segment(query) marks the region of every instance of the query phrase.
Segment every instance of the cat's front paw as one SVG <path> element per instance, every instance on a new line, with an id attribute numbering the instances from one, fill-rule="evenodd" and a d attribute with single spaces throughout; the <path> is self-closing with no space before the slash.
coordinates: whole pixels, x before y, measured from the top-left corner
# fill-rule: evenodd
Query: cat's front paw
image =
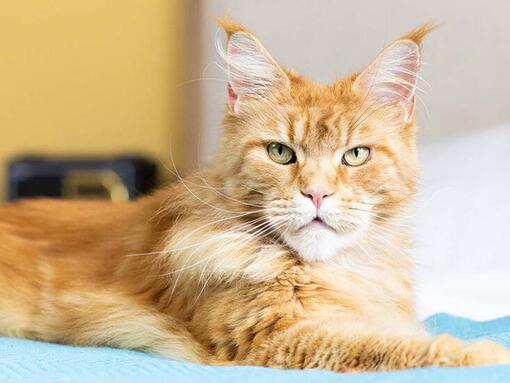
<path id="1" fill-rule="evenodd" d="M 483 340 L 466 345 L 462 352 L 461 366 L 478 366 L 502 364 L 510 364 L 510 350 L 493 341 Z"/>
<path id="2" fill-rule="evenodd" d="M 428 356 L 428 361 L 430 365 L 455 367 L 462 366 L 482 366 L 502 364 L 510 364 L 510 350 L 493 341 L 483 340 L 468 344 L 448 335 L 443 335 L 435 337 L 429 349 Z"/>

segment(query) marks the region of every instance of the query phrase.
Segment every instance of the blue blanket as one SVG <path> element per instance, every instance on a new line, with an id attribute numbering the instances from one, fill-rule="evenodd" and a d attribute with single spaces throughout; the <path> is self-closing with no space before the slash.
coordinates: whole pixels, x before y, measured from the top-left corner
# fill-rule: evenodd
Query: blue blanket
<path id="1" fill-rule="evenodd" d="M 326 371 L 312 371 L 282 370 L 253 367 L 207 367 L 166 360 L 133 351 L 102 348 L 90 348 L 74 347 L 30 341 L 0 338 L 0 382 L 68 382 L 72 383 L 91 382 L 169 382 L 184 383 L 209 382 L 275 383 L 292 382 L 336 382 L 340 383 L 383 382 L 435 382 L 448 383 L 452 382 L 477 383 L 510 382 L 510 365 L 481 368 L 428 368 L 387 373 L 339 374 Z M 438 314 L 426 320 L 426 325 L 432 333 L 437 334 L 446 332 L 466 340 L 489 338 L 510 348 L 510 316 L 486 322 L 479 322 L 443 314 Z"/>

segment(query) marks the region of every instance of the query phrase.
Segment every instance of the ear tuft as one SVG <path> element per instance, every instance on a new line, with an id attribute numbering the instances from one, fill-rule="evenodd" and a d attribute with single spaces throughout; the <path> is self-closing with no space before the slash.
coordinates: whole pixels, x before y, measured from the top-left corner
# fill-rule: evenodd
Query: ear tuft
<path id="1" fill-rule="evenodd" d="M 226 32 L 228 37 L 237 32 L 242 32 L 249 33 L 249 31 L 243 26 L 235 21 L 225 17 L 220 17 L 222 18 L 216 18 L 215 21 L 218 25 L 220 27 Z"/>
<path id="2" fill-rule="evenodd" d="M 409 40 L 415 42 L 420 48 L 424 37 L 438 28 L 439 24 L 435 22 L 428 22 L 418 27 L 401 37 L 401 40 Z"/>

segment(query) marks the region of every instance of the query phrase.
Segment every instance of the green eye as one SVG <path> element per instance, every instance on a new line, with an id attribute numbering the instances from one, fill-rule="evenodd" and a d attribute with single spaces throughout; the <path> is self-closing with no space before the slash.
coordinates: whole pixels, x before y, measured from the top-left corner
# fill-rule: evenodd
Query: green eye
<path id="1" fill-rule="evenodd" d="M 353 166 L 353 167 L 362 165 L 368 161 L 370 153 L 370 149 L 366 147 L 356 147 L 349 150 L 344 154 L 343 159 L 343 163 L 349 166 Z"/>
<path id="2" fill-rule="evenodd" d="M 270 158 L 275 162 L 281 164 L 288 164 L 296 162 L 296 157 L 294 151 L 287 146 L 279 143 L 271 143 L 267 146 L 267 150 Z"/>

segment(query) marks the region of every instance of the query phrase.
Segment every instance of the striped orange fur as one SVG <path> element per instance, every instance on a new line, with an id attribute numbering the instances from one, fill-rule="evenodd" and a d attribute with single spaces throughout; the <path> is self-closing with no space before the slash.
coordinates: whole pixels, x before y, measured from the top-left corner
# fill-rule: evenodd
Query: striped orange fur
<path id="1" fill-rule="evenodd" d="M 319 368 L 337 371 L 373 371 L 430 366 L 484 365 L 510 362 L 510 352 L 490 341 L 467 344 L 448 336 L 430 337 L 415 316 L 409 234 L 405 214 L 416 190 L 417 172 L 414 113 L 416 78 L 420 56 L 420 42 L 431 27 L 423 26 L 397 40 L 382 52 L 366 70 L 328 85 L 316 83 L 278 65 L 252 33 L 232 21 L 220 22 L 229 36 L 223 55 L 229 76 L 228 96 L 220 147 L 211 165 L 150 196 L 131 203 L 75 202 L 44 200 L 23 201 L 0 207 L 0 335 L 79 345 L 100 345 L 140 350 L 175 359 L 215 365 L 242 364 L 292 368 Z"/>

